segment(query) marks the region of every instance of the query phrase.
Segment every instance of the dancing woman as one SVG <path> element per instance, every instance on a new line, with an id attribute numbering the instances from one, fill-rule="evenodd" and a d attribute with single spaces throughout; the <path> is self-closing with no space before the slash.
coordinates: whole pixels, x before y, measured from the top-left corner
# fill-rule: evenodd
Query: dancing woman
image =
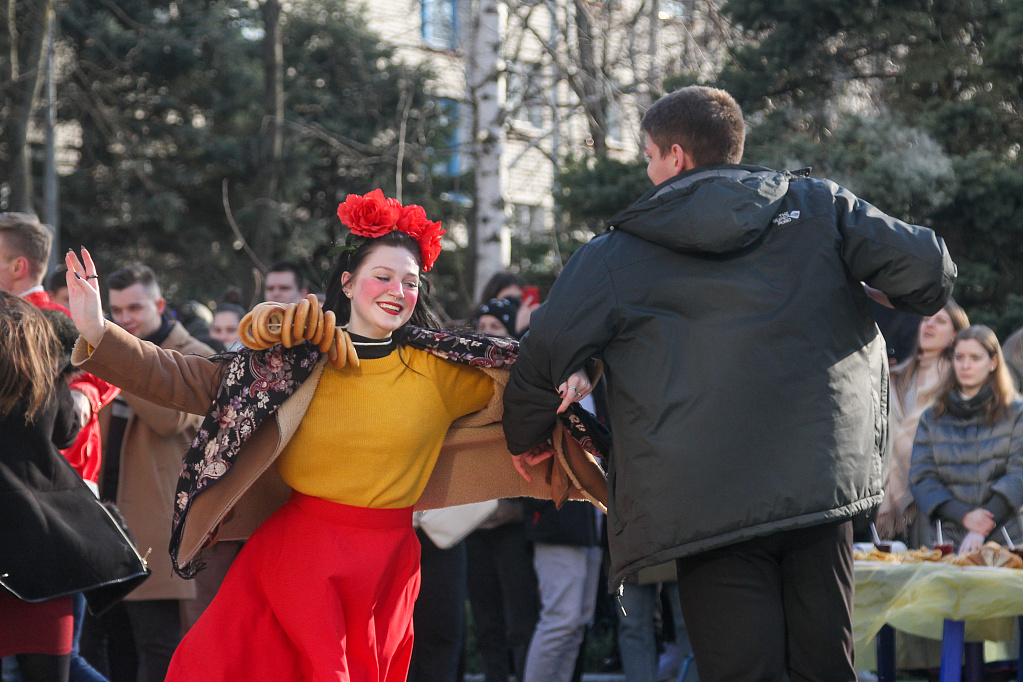
<path id="1" fill-rule="evenodd" d="M 137 395 L 190 412 L 209 413 L 183 466 L 171 552 L 179 573 L 194 573 L 196 551 L 213 539 L 251 536 L 232 567 L 215 600 L 177 648 L 168 676 L 169 681 L 286 680 L 404 681 L 412 648 L 412 612 L 419 585 L 419 547 L 411 526 L 412 506 L 427 499 L 440 506 L 503 496 L 552 494 L 538 475 L 529 488 L 509 465 L 506 446 L 499 437 L 501 368 L 514 360 L 515 345 L 421 330 L 434 324 L 421 274 L 430 269 L 440 250 L 441 229 L 417 206 L 403 207 L 376 190 L 364 197 L 350 195 L 338 213 L 351 230 L 328 277 L 324 318 L 331 321 L 310 325 L 321 344 L 306 343 L 208 359 L 174 354 L 142 342 L 103 321 L 95 265 L 83 249 L 84 264 L 68 253 L 70 305 L 82 339 L 73 360 Z M 563 408 L 591 390 L 586 375 L 579 371 L 565 379 Z M 466 416 L 481 428 L 475 438 L 458 436 L 450 426 Z M 267 336 L 257 320 L 252 330 L 243 323 L 242 338 L 258 342 Z M 334 317 L 345 329 L 333 346 L 321 326 L 332 327 Z M 436 466 L 446 437 L 454 458 Z M 471 464 L 459 464 L 458 453 L 472 455 Z M 286 321 L 309 313 L 288 310 Z"/>
<path id="2" fill-rule="evenodd" d="M 1020 508 L 1023 504 L 1023 403 L 1014 388 L 995 334 L 987 326 L 975 325 L 960 331 L 953 342 L 953 369 L 935 403 L 921 416 L 913 450 L 909 482 L 914 499 L 928 519 L 942 521 L 944 537 L 952 540 L 962 554 L 975 551 L 989 538 L 1000 541 L 999 527 L 1004 526 L 1015 543 L 1021 542 Z"/>

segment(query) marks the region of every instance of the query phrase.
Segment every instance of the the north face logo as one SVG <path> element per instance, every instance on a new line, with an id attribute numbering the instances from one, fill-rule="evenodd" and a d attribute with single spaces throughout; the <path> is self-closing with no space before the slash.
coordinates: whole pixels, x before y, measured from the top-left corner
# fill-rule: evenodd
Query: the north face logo
<path id="1" fill-rule="evenodd" d="M 794 210 L 792 211 L 784 212 L 777 215 L 772 221 L 775 225 L 782 225 L 790 222 L 800 217 L 800 210 Z"/>

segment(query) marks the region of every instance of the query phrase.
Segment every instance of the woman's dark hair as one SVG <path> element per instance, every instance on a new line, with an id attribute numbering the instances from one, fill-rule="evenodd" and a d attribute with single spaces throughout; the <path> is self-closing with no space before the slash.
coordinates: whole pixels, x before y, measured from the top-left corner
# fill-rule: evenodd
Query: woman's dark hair
<path id="1" fill-rule="evenodd" d="M 480 304 L 484 304 L 498 297 L 498 293 L 508 286 L 516 286 L 520 287 L 525 286 L 525 281 L 517 274 L 507 271 L 499 271 L 492 276 L 483 289 L 480 299 Z"/>
<path id="2" fill-rule="evenodd" d="M 61 351 L 60 343 L 50 323 L 41 311 L 17 297 L 0 290 L 0 417 L 7 415 L 20 406 L 24 409 L 26 423 L 30 422 L 44 406 L 49 399 L 59 375 Z"/>
<path id="3" fill-rule="evenodd" d="M 396 230 L 376 239 L 368 239 L 354 251 L 344 251 L 339 254 L 330 270 L 324 283 L 325 297 L 324 309 L 334 311 L 338 325 L 347 324 L 351 314 L 351 301 L 343 292 L 341 279 L 344 272 L 349 272 L 354 275 L 369 255 L 379 247 L 388 246 L 403 248 L 411 253 L 419 266 L 422 267 L 422 254 L 417 242 L 405 233 Z M 400 343 L 406 326 L 413 326 L 427 328 L 440 328 L 440 320 L 432 310 L 429 281 L 420 272 L 420 285 L 417 303 L 408 322 L 395 335 Z"/>
<path id="4" fill-rule="evenodd" d="M 954 352 L 959 343 L 966 340 L 976 340 L 985 350 L 991 358 L 996 360 L 996 367 L 989 376 L 987 383 L 992 389 L 993 397 L 987 407 L 987 421 L 992 427 L 1005 416 L 1008 406 L 1018 397 L 996 336 L 990 328 L 984 325 L 973 325 L 958 332 L 951 346 Z M 954 369 L 949 374 L 933 408 L 935 416 L 940 416 L 948 410 L 950 392 L 962 390 Z"/>
<path id="5" fill-rule="evenodd" d="M 226 312 L 234 313 L 238 317 L 239 321 L 246 314 L 246 310 L 239 305 L 232 303 L 221 303 L 212 311 L 214 316 L 219 313 Z"/>

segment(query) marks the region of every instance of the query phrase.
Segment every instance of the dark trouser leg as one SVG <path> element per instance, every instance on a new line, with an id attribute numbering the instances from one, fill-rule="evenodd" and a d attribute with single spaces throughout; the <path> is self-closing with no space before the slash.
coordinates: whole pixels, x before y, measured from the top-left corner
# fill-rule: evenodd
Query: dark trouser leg
<path id="1" fill-rule="evenodd" d="M 125 601 L 130 619 L 139 659 L 138 682 L 164 682 L 172 655 L 181 638 L 181 625 L 179 600 Z"/>
<path id="2" fill-rule="evenodd" d="M 124 601 L 108 611 L 101 617 L 97 618 L 86 612 L 84 617 L 80 645 L 80 653 L 99 673 L 105 676 L 112 682 L 135 682 L 138 670 L 138 660 L 130 623 Z"/>
<path id="3" fill-rule="evenodd" d="M 485 682 L 507 682 L 510 672 L 508 642 L 505 635 L 505 620 L 503 598 L 499 577 L 495 543 L 495 535 L 498 529 L 477 531 L 469 535 L 465 541 L 468 568 L 467 575 L 468 594 L 473 616 L 477 650 L 482 658 Z"/>
<path id="4" fill-rule="evenodd" d="M 848 521 L 779 533 L 678 560 L 680 603 L 703 682 L 815 680 L 838 682 L 855 679 L 852 663 L 851 607 L 852 595 L 851 532 Z"/>
<path id="5" fill-rule="evenodd" d="M 18 654 L 16 657 L 21 676 L 23 682 L 68 682 L 70 654 L 61 656 L 37 654 Z"/>
<path id="6" fill-rule="evenodd" d="M 524 680 L 525 663 L 530 641 L 539 617 L 539 597 L 536 574 L 533 563 L 533 544 L 526 536 L 524 525 L 520 523 L 511 523 L 497 529 L 494 548 L 502 594 L 508 645 L 511 651 L 514 671 L 517 680 Z"/>
<path id="7" fill-rule="evenodd" d="M 446 550 L 437 548 L 422 531 L 417 531 L 422 548 L 421 572 L 422 580 L 419 596 L 416 602 L 413 616 L 415 636 L 408 680 L 412 682 L 455 682 L 464 636 L 464 621 L 466 594 L 466 558 L 464 542 Z"/>
<path id="8" fill-rule="evenodd" d="M 746 542 L 677 560 L 678 584 L 682 612 L 703 682 L 787 682 L 785 659 L 785 628 L 780 571 L 774 556 L 750 542 Z"/>
<path id="9" fill-rule="evenodd" d="M 782 559 L 784 605 L 788 634 L 789 675 L 794 682 L 826 682 L 856 679 L 853 663 L 852 609 L 854 590 L 854 579 L 852 553 L 852 523 L 844 523 L 816 526 L 793 533 Z"/>

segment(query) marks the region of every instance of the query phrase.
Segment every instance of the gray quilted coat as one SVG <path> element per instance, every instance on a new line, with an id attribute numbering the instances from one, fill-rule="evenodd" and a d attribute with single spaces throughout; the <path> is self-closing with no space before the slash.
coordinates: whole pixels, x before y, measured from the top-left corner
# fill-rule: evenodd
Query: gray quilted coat
<path id="1" fill-rule="evenodd" d="M 926 411 L 921 418 L 915 439 L 910 474 L 910 489 L 921 510 L 933 521 L 940 506 L 950 500 L 958 500 L 972 508 L 988 505 L 995 493 L 1002 495 L 1014 511 L 1004 524 L 1016 544 L 1023 540 L 1019 511 L 1023 504 L 1023 401 L 1016 399 L 1011 405 L 1006 416 L 993 426 L 988 425 L 982 411 L 966 416 L 957 416 L 947 412 L 936 418 L 933 408 Z M 967 532 L 960 524 L 945 517 L 941 520 L 944 537 L 958 545 Z M 995 528 L 989 539 L 1005 543 L 1000 527 Z"/>

